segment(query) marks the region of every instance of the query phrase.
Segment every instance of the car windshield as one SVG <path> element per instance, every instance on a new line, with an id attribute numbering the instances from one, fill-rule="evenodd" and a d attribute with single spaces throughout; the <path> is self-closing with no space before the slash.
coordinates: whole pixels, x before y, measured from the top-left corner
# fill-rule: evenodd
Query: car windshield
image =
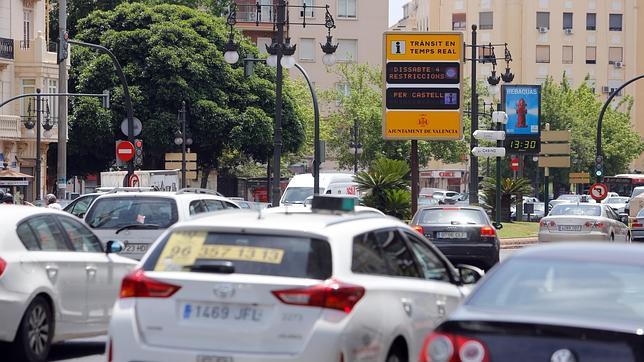
<path id="1" fill-rule="evenodd" d="M 504 312 L 534 313 L 565 317 L 579 317 L 590 320 L 612 320 L 617 319 L 644 324 L 644 267 L 615 263 L 606 263 L 579 261 L 510 258 L 495 273 L 474 292 L 465 305 L 500 310 Z"/>
<path id="2" fill-rule="evenodd" d="M 644 192 L 644 188 L 638 188 L 634 189 L 632 193 L 631 198 L 633 198 L 643 193 Z"/>
<path id="3" fill-rule="evenodd" d="M 173 199 L 161 197 L 138 197 L 124 196 L 120 197 L 98 198 L 94 203 L 86 216 L 86 221 L 90 227 L 98 229 L 116 229 L 127 225 L 146 224 L 158 225 L 161 228 L 167 228 L 178 220 L 176 204 Z"/>
<path id="4" fill-rule="evenodd" d="M 417 224 L 421 225 L 442 224 L 451 224 L 455 225 L 462 224 L 487 224 L 485 217 L 480 210 L 471 209 L 449 208 L 437 208 L 433 209 L 427 209 L 421 211 Z"/>
<path id="5" fill-rule="evenodd" d="M 636 217 L 639 218 L 644 218 L 644 208 L 640 210 L 639 210 Z"/>
<path id="6" fill-rule="evenodd" d="M 553 208 L 550 212 L 549 216 L 559 216 L 563 215 L 570 216 L 601 216 L 601 206 L 597 205 L 588 205 L 566 204 L 561 204 L 553 207 Z"/>
<path id="7" fill-rule="evenodd" d="M 610 204 L 622 204 L 627 202 L 628 200 L 628 198 L 624 197 L 612 197 L 607 199 L 606 199 L 605 203 Z"/>
<path id="8" fill-rule="evenodd" d="M 283 198 L 283 203 L 300 204 L 304 203 L 307 198 L 313 195 L 313 187 L 290 187 L 285 190 Z M 320 194 L 324 193 L 324 189 L 320 187 Z"/>
<path id="9" fill-rule="evenodd" d="M 145 270 L 195 272 L 195 266 L 222 263 L 227 263 L 234 268 L 234 273 L 302 278 L 325 279 L 331 277 L 331 252 L 329 242 L 305 237 L 271 235 L 227 233 L 198 231 L 176 231 L 167 237 L 152 253 L 143 266 Z M 198 252 L 193 253 L 188 257 L 180 254 L 187 249 L 199 248 Z"/>

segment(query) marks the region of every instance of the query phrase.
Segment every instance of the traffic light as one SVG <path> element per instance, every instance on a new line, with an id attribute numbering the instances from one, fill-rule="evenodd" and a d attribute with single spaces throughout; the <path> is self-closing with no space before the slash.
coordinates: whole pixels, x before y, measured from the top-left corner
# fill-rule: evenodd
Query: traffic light
<path id="1" fill-rule="evenodd" d="M 61 36 L 60 36 L 57 49 L 57 63 L 59 64 L 63 62 L 67 59 L 68 55 L 68 33 L 66 32 Z"/>
<path id="2" fill-rule="evenodd" d="M 142 166 L 143 162 L 143 144 L 142 140 L 138 139 L 135 139 L 134 144 L 135 151 L 134 160 L 134 165 L 137 166 Z"/>
<path id="3" fill-rule="evenodd" d="M 603 158 L 600 154 L 599 156 L 597 156 L 595 162 L 595 176 L 598 177 L 602 177 L 604 172 L 603 169 Z"/>
<path id="4" fill-rule="evenodd" d="M 106 109 L 109 109 L 110 107 L 110 91 L 108 90 L 104 90 L 103 92 L 102 103 L 102 107 Z"/>

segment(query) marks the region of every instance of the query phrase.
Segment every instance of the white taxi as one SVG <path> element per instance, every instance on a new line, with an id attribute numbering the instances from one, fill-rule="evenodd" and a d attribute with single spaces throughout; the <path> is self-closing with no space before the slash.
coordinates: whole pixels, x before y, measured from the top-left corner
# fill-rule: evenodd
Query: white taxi
<path id="1" fill-rule="evenodd" d="M 106 334 L 112 307 L 118 295 L 122 278 L 135 267 L 136 262 L 131 259 L 112 254 L 124 248 L 121 243 L 110 243 L 108 250 L 104 251 L 99 239 L 76 217 L 64 212 L 45 208 L 13 205 L 0 205 L 0 347 L 8 347 L 2 354 L 0 361 L 46 361 L 51 343 L 68 339 Z"/>
<path id="2" fill-rule="evenodd" d="M 474 283 L 482 275 L 476 268 L 465 266 L 455 269 L 442 254 L 417 232 L 397 219 L 374 214 L 335 213 L 328 211 L 330 204 L 355 201 L 333 197 L 320 197 L 313 201 L 313 213 L 265 213 L 261 211 L 231 211 L 214 216 L 208 215 L 174 225 L 158 239 L 136 269 L 124 279 L 110 325 L 107 351 L 108 361 L 208 361 L 231 362 L 260 361 L 416 361 L 425 336 L 455 309 L 468 290 L 467 283 Z"/>

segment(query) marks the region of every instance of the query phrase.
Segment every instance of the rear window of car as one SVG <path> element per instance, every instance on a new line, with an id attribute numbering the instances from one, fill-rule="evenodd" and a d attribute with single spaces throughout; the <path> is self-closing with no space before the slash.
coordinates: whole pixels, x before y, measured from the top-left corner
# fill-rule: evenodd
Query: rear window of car
<path id="1" fill-rule="evenodd" d="M 579 317 L 589 321 L 602 321 L 644 323 L 644 266 L 602 262 L 510 258 L 488 279 L 479 286 L 465 304 L 479 308 L 500 310 L 504 312 L 513 312 L 564 317 Z"/>
<path id="2" fill-rule="evenodd" d="M 439 224 L 487 224 L 487 221 L 484 215 L 480 210 L 470 209 L 446 209 L 438 208 L 436 209 L 430 209 L 421 211 L 419 218 L 418 224 L 424 225 Z"/>
<path id="3" fill-rule="evenodd" d="M 303 237 L 255 234 L 243 234 L 233 233 L 176 231 L 170 235 L 154 249 L 144 265 L 144 270 L 190 272 L 205 264 L 222 262 L 233 266 L 235 273 L 261 275 L 319 279 L 323 280 L 329 278 L 332 272 L 331 250 L 328 241 Z"/>
<path id="4" fill-rule="evenodd" d="M 601 206 L 568 204 L 561 204 L 553 207 L 553 208 L 550 212 L 549 216 L 564 216 L 568 215 L 573 216 L 601 216 Z"/>
<path id="5" fill-rule="evenodd" d="M 135 224 L 150 224 L 157 225 L 161 228 L 167 228 L 177 222 L 178 218 L 176 202 L 170 198 L 149 196 L 151 197 L 132 197 L 125 196 L 121 197 L 98 198 L 94 203 L 86 216 L 86 221 L 89 226 L 96 229 L 113 229 Z"/>

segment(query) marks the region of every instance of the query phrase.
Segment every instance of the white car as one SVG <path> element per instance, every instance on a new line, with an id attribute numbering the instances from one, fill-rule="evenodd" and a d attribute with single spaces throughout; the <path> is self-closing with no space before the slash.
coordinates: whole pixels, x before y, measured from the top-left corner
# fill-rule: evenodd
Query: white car
<path id="1" fill-rule="evenodd" d="M 631 242 L 631 233 L 627 225 L 628 221 L 627 216 L 620 216 L 607 204 L 571 203 L 555 205 L 548 215 L 541 219 L 538 237 L 539 242 L 570 241 L 616 241 Z"/>
<path id="2" fill-rule="evenodd" d="M 140 259 L 157 237 L 166 229 L 177 222 L 185 220 L 196 214 L 233 208 L 239 209 L 237 204 L 215 192 L 201 189 L 183 189 L 176 192 L 127 192 L 109 193 L 99 196 L 91 205 L 85 216 L 86 223 L 98 236 L 104 245 L 110 240 L 118 240 L 125 244 L 125 249 L 122 255 L 136 259 Z"/>
<path id="3" fill-rule="evenodd" d="M 122 278 L 135 267 L 136 263 L 131 259 L 112 254 L 123 246 L 116 242 L 106 253 L 96 236 L 77 218 L 67 213 L 46 208 L 6 205 L 0 208 L 0 342 L 10 343 L 11 357 L 3 355 L 1 360 L 14 361 L 45 361 L 51 344 L 58 341 L 74 338 L 95 336 L 106 333 L 114 302 L 118 295 Z"/>
<path id="4" fill-rule="evenodd" d="M 472 283 L 480 278 L 482 271 L 464 265 L 458 270 L 430 243 L 409 226 L 396 219 L 379 215 L 341 215 L 316 212 L 310 213 L 272 213 L 241 211 L 199 217 L 173 226 L 154 244 L 137 269 L 125 278 L 110 324 L 107 353 L 110 361 L 239 361 L 417 361 L 424 337 L 457 306 L 469 289 L 465 282 Z"/>

